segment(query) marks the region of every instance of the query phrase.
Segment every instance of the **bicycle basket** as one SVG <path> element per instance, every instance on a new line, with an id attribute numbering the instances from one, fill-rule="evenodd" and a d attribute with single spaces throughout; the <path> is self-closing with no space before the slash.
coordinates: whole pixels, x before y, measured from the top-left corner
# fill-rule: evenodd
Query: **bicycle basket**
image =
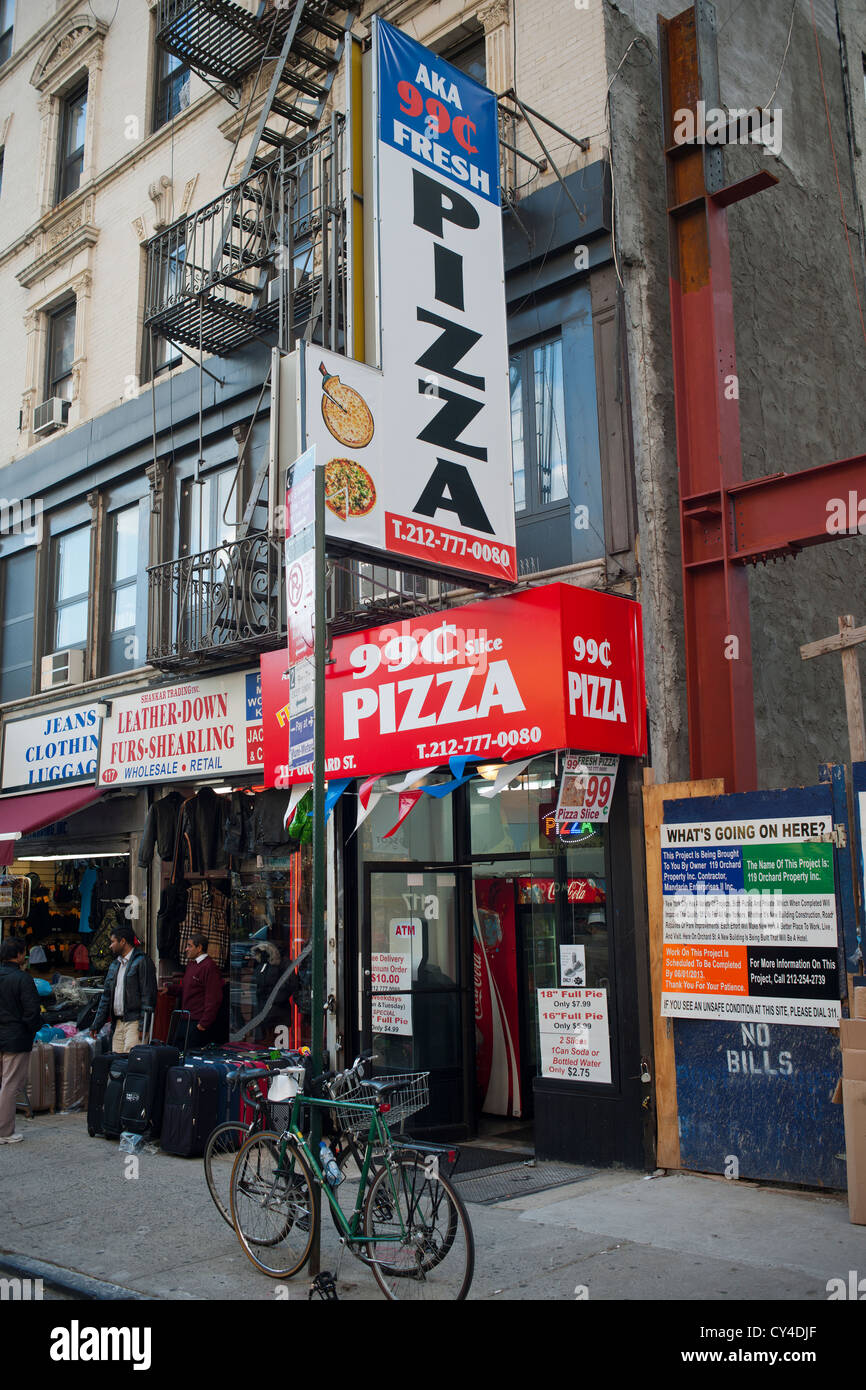
<path id="1" fill-rule="evenodd" d="M 368 1134 L 370 1123 L 370 1106 L 376 1103 L 376 1094 L 367 1087 L 366 1083 L 355 1076 L 351 1075 L 343 1079 L 338 1091 L 333 1084 L 330 1089 L 332 1099 L 342 1102 L 357 1101 L 357 1106 L 341 1105 L 333 1110 L 334 1119 L 337 1129 L 345 1133 L 364 1135 Z M 388 1075 L 377 1075 L 374 1079 L 378 1082 L 401 1082 L 400 1087 L 389 1094 L 387 1098 L 388 1105 L 387 1120 L 389 1128 L 393 1128 L 396 1122 L 425 1108 L 429 1102 L 429 1072 L 425 1072 Z"/>

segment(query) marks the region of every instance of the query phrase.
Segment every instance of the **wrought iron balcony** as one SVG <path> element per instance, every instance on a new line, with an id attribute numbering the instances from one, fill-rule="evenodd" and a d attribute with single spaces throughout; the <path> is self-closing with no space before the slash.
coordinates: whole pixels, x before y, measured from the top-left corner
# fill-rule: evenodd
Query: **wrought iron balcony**
<path id="1" fill-rule="evenodd" d="M 172 671 L 224 661 L 227 657 L 259 654 L 285 640 L 285 630 L 282 576 L 282 544 L 268 533 L 256 533 L 207 551 L 149 567 L 149 663 Z"/>
<path id="2" fill-rule="evenodd" d="M 281 325 L 280 302 L 282 297 L 282 346 L 288 350 L 300 332 L 311 331 L 322 319 L 321 340 L 332 348 L 345 318 L 346 263 L 343 117 L 335 117 L 329 126 L 297 147 L 288 163 L 285 156 L 277 158 L 196 211 L 172 224 L 147 242 L 145 326 L 167 340 L 224 356 L 258 337 L 275 333 Z"/>

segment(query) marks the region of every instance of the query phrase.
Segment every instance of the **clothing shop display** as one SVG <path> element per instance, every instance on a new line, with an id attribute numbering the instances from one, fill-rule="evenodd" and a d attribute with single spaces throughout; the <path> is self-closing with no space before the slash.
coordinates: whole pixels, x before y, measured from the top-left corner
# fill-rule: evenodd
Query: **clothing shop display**
<path id="1" fill-rule="evenodd" d="M 185 873 L 201 875 L 208 871 L 226 867 L 227 861 L 224 842 L 227 813 L 226 799 L 205 786 L 185 802 L 181 815 L 181 831 L 182 837 L 181 860 Z"/>
<path id="2" fill-rule="evenodd" d="M 195 883 L 188 889 L 186 913 L 179 934 L 180 960 L 193 932 L 201 932 L 208 940 L 208 954 L 221 970 L 227 967 L 229 954 L 229 900 L 224 892 L 208 884 Z"/>
<path id="3" fill-rule="evenodd" d="M 225 827 L 224 847 L 227 855 L 236 861 L 248 858 L 254 854 L 253 821 L 256 797 L 252 794 L 241 790 L 236 790 L 230 795 Z"/>
<path id="4" fill-rule="evenodd" d="M 154 802 L 149 810 L 139 847 L 138 860 L 139 867 L 147 867 L 151 862 L 155 847 L 162 861 L 169 861 L 173 858 L 179 825 L 180 815 L 185 799 L 180 793 L 174 791 Z"/>
<path id="5" fill-rule="evenodd" d="M 289 834 L 283 822 L 288 803 L 287 793 L 278 789 L 270 789 L 256 795 L 253 816 L 253 844 L 255 853 L 261 853 L 271 848 L 289 843 Z"/>

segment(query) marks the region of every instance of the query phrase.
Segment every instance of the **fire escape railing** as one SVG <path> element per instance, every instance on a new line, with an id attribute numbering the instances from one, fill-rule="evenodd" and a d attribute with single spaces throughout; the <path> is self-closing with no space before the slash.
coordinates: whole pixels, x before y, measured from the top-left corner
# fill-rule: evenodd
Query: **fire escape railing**
<path id="1" fill-rule="evenodd" d="M 289 163 L 283 155 L 255 172 L 208 203 L 163 230 L 147 243 L 145 326 L 170 341 L 223 356 L 257 337 L 276 332 L 281 327 L 280 300 L 284 295 L 282 346 L 288 350 L 294 338 L 304 332 L 311 339 L 323 318 L 322 341 L 333 347 L 345 320 L 347 255 L 343 193 L 344 118 L 335 116 L 328 126 L 297 147 Z"/>
<path id="2" fill-rule="evenodd" d="M 259 532 L 200 553 L 151 566 L 148 571 L 149 603 L 148 662 L 169 669 L 199 666 L 211 659 L 223 661 L 227 655 L 253 655 L 284 640 L 285 626 L 282 577 L 282 545 L 275 537 Z"/>

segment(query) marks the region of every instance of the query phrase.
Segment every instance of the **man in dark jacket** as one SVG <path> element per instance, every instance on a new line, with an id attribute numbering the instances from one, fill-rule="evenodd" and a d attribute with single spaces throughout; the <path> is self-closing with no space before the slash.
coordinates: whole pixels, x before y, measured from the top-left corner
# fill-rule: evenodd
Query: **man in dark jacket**
<path id="1" fill-rule="evenodd" d="M 22 970 L 27 958 L 25 942 L 13 936 L 0 944 L 0 1144 L 20 1142 L 24 1136 L 15 1132 L 16 1099 L 19 1091 L 25 1089 L 34 1037 L 40 1026 L 40 1006 L 38 993 L 32 979 Z"/>
<path id="2" fill-rule="evenodd" d="M 116 1025 L 112 1039 L 112 1050 L 116 1053 L 126 1053 L 140 1042 L 143 1013 L 153 1011 L 156 999 L 156 973 L 154 963 L 135 943 L 134 933 L 131 927 L 122 924 L 111 931 L 109 946 L 115 958 L 109 967 L 102 996 L 91 1030 L 95 1037 L 107 1018 L 111 1017 Z"/>

